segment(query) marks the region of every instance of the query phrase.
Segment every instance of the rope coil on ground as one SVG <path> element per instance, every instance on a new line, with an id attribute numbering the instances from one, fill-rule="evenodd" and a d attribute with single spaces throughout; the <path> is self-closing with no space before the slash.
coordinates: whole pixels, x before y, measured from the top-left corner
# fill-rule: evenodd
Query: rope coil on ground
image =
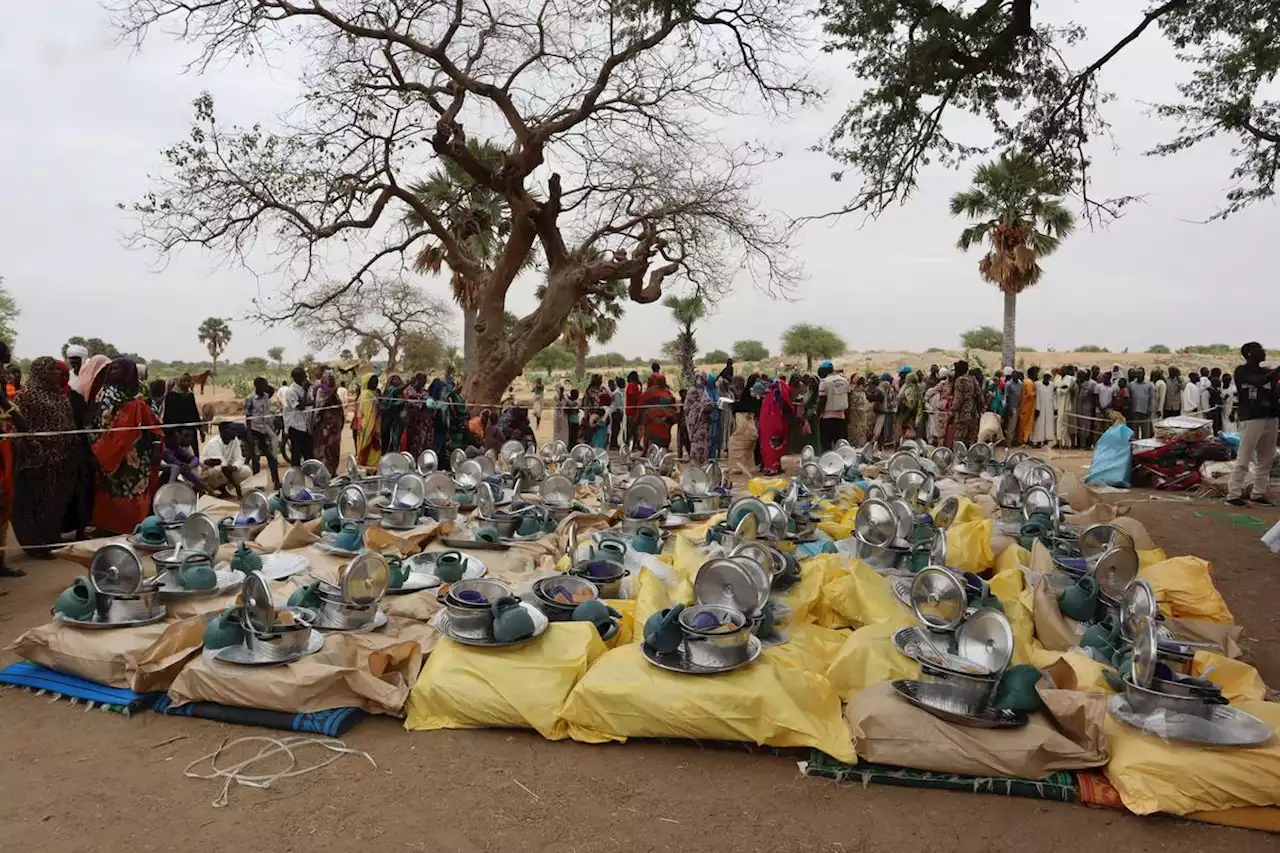
<path id="1" fill-rule="evenodd" d="M 201 779 L 224 779 L 222 789 L 212 802 L 214 809 L 229 805 L 229 793 L 232 784 L 261 789 L 266 789 L 279 780 L 301 776 L 327 766 L 347 755 L 357 755 L 366 759 L 373 768 L 378 769 L 375 760 L 366 752 L 349 747 L 341 740 L 300 735 L 281 738 L 262 736 L 247 736 L 223 742 L 216 750 L 191 762 L 184 768 L 183 775 L 188 778 Z M 216 763 L 224 752 L 238 745 L 249 743 L 263 743 L 255 755 L 225 768 L 220 768 Z M 294 749 L 309 746 L 321 747 L 333 754 L 315 764 L 299 768 Z M 272 773 L 252 774 L 245 772 L 255 765 L 282 754 L 288 757 L 288 767 Z M 192 772 L 194 767 L 208 761 L 211 769 L 209 773 Z"/>

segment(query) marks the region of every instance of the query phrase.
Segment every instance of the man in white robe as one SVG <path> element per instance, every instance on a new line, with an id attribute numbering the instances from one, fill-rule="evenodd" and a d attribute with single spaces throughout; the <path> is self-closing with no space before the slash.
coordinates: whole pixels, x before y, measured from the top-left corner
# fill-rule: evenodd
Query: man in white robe
<path id="1" fill-rule="evenodd" d="M 1032 444 L 1038 447 L 1046 446 L 1056 435 L 1054 411 L 1054 391 L 1051 374 L 1046 370 L 1036 384 L 1036 403 L 1037 413 L 1031 439 Z"/>

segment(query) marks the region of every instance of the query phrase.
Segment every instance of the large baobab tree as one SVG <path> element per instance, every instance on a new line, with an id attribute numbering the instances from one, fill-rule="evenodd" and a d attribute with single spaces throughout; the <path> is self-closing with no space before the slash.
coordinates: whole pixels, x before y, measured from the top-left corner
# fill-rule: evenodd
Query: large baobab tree
<path id="1" fill-rule="evenodd" d="M 531 357 L 560 336 L 573 309 L 607 282 L 625 280 L 630 301 L 655 303 L 671 283 L 714 296 L 744 269 L 761 288 L 785 288 L 793 279 L 787 227 L 758 206 L 751 192 L 754 167 L 772 155 L 750 142 L 734 143 L 722 118 L 747 111 L 779 111 L 814 94 L 803 78 L 786 70 L 806 24 L 805 7 L 792 1 L 742 0 L 733 4 L 680 0 L 652 3 L 543 0 L 115 0 L 117 24 L 137 40 L 158 27 L 199 48 L 199 69 L 233 56 L 257 56 L 285 46 L 305 54 L 300 107 L 266 127 L 230 128 L 216 121 L 212 94 L 197 99 L 193 127 L 167 151 L 150 193 L 130 207 L 139 219 L 131 241 L 165 253 L 194 244 L 247 262 L 251 249 L 272 250 L 289 278 L 279 298 L 258 306 L 263 319 L 285 321 L 340 295 L 314 288 L 340 256 L 351 288 L 384 265 L 408 264 L 423 245 L 439 244 L 447 267 L 475 286 L 477 369 L 466 377 L 464 392 L 473 400 L 497 400 Z M 491 264 L 482 263 L 443 217 L 413 191 L 414 181 L 431 170 L 434 160 L 458 166 L 473 182 L 500 195 L 511 221 Z M 547 295 L 506 334 L 502 324 L 508 293 L 535 250 Z M 474 155 L 470 139 L 491 139 L 503 155 L 492 163 Z"/>

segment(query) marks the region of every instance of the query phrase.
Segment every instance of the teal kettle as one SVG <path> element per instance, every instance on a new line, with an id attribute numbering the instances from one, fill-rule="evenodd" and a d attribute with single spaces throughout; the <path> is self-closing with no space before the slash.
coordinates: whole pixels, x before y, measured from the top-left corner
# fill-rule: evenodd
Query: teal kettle
<path id="1" fill-rule="evenodd" d="M 493 626 L 492 631 L 494 640 L 499 643 L 512 643 L 532 636 L 535 629 L 532 617 L 517 598 L 510 596 L 504 596 L 490 605 L 493 616 Z"/>
<path id="2" fill-rule="evenodd" d="M 685 608 L 684 603 L 678 603 L 671 607 L 654 614 L 646 620 L 644 628 L 644 642 L 658 653 L 667 654 L 679 651 L 683 643 L 684 635 L 678 620 L 680 614 Z"/>
<path id="3" fill-rule="evenodd" d="M 71 585 L 58 596 L 53 610 L 66 618 L 77 621 L 90 621 L 96 612 L 98 594 L 87 577 L 82 576 L 76 578 Z"/>
<path id="4" fill-rule="evenodd" d="M 649 525 L 645 525 L 638 528 L 631 541 L 631 548 L 637 552 L 649 554 L 657 554 L 661 552 L 662 544 L 657 529 Z"/>
<path id="5" fill-rule="evenodd" d="M 244 628 L 235 616 L 238 608 L 228 608 L 210 620 L 206 625 L 203 635 L 203 644 L 206 649 L 214 650 L 241 644 L 244 640 Z"/>

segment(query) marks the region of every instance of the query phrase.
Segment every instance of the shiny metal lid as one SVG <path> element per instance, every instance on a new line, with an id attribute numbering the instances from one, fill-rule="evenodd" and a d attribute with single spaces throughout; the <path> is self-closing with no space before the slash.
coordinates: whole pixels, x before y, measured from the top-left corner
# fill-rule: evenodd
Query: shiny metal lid
<path id="1" fill-rule="evenodd" d="M 929 566 L 917 573 L 912 582 L 910 596 L 912 609 L 919 621 L 931 629 L 944 631 L 956 628 L 964 619 L 967 602 L 964 584 L 954 573 L 942 567 Z"/>
<path id="2" fill-rule="evenodd" d="M 349 603 L 360 606 L 366 606 L 374 604 L 381 600 L 389 583 L 389 570 L 387 561 L 379 554 L 372 552 L 365 552 L 350 561 L 340 572 L 340 586 L 344 600 Z"/>
<path id="3" fill-rule="evenodd" d="M 1012 658 L 1014 645 L 1014 638 L 1011 626 L 1005 614 L 993 608 L 983 607 L 969 615 L 956 631 L 956 651 L 959 656 L 979 665 L 991 673 L 1000 674 L 1006 670 Z"/>
<path id="4" fill-rule="evenodd" d="M 112 543 L 103 546 L 93 556 L 89 572 L 91 583 L 98 592 L 111 596 L 134 596 L 141 590 L 143 583 L 143 572 L 141 560 L 133 550 L 124 544 Z"/>

